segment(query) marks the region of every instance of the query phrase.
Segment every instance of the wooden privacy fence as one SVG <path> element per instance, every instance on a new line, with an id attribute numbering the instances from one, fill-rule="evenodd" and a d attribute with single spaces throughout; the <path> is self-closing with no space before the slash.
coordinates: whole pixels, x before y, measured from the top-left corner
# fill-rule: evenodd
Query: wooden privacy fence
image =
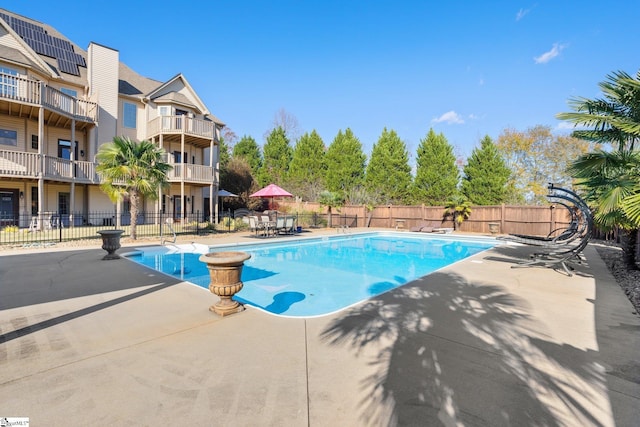
<path id="1" fill-rule="evenodd" d="M 570 222 L 569 211 L 560 205 L 535 206 L 503 205 L 496 206 L 472 206 L 470 216 L 460 225 L 455 228 L 462 232 L 490 233 L 490 224 L 497 224 L 498 232 L 502 234 L 511 234 L 546 235 L 559 228 L 567 227 Z M 333 218 L 352 217 L 357 218 L 357 227 L 374 227 L 408 229 L 429 222 L 440 222 L 441 226 L 454 228 L 452 216 L 444 217 L 445 208 L 430 206 L 399 206 L 391 205 L 374 207 L 371 211 L 365 206 L 348 205 L 342 207 L 338 210 L 333 209 Z M 286 202 L 279 202 L 280 209 L 292 212 L 315 212 L 326 214 L 327 208 L 317 203 L 305 202 Z"/>

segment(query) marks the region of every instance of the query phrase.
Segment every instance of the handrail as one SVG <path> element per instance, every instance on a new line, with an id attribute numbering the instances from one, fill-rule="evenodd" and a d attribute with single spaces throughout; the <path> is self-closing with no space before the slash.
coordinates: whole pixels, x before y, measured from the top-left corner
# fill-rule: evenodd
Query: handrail
<path id="1" fill-rule="evenodd" d="M 214 126 L 213 122 L 181 115 L 175 116 L 161 116 L 150 120 L 147 124 L 147 129 L 148 135 L 156 135 L 161 133 L 172 134 L 178 134 L 183 133 L 208 139 L 212 139 L 214 135 Z"/>
<path id="2" fill-rule="evenodd" d="M 44 82 L 10 74 L 0 72 L 0 99 L 6 99 L 17 102 L 38 106 L 42 106 L 50 110 L 78 120 L 97 122 L 98 116 L 98 103 L 81 99 L 66 94 L 55 88 L 48 85 Z"/>

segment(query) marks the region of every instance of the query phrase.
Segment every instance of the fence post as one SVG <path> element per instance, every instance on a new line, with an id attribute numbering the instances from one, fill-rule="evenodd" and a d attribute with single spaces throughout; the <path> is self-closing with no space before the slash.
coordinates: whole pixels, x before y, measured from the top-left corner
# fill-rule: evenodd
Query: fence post
<path id="1" fill-rule="evenodd" d="M 501 206 L 501 213 L 500 222 L 501 224 L 500 229 L 502 233 L 505 233 L 505 228 L 506 220 L 505 215 L 506 217 L 506 207 L 504 203 L 502 203 Z"/>
<path id="2" fill-rule="evenodd" d="M 57 222 L 59 233 L 59 242 L 62 242 L 62 219 L 60 209 L 58 209 L 58 215 L 57 213 L 58 219 L 57 217 Z"/>

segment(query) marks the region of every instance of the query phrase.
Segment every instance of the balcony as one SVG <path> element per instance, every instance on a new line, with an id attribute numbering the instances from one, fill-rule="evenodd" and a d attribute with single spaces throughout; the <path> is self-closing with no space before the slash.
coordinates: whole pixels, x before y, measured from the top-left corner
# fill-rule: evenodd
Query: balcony
<path id="1" fill-rule="evenodd" d="M 45 179 L 53 181 L 72 182 L 90 184 L 100 184 L 100 179 L 96 171 L 96 162 L 78 161 L 73 162 L 67 159 L 44 155 L 44 163 L 37 153 L 32 153 L 4 150 L 0 150 L 0 178 L 25 178 L 38 179 L 42 174 Z M 185 183 L 209 185 L 214 181 L 214 169 L 209 166 L 177 163 L 172 165 L 173 169 L 168 172 L 168 182 L 181 182 L 183 170 Z"/>
<path id="2" fill-rule="evenodd" d="M 170 142 L 180 142 L 183 134 L 185 138 L 185 142 L 196 146 L 200 148 L 205 148 L 209 147 L 215 134 L 214 122 L 189 117 L 184 115 L 176 116 L 164 116 L 155 118 L 148 122 L 147 129 L 147 138 L 163 136 L 163 141 Z"/>
<path id="3" fill-rule="evenodd" d="M 210 184 L 214 182 L 214 171 L 212 167 L 203 165 L 172 163 L 173 169 L 168 174 L 168 178 L 169 182 L 181 182 L 183 169 L 184 171 L 184 182 L 187 183 Z"/>
<path id="4" fill-rule="evenodd" d="M 95 124 L 98 119 L 98 105 L 94 102 L 78 99 L 49 86 L 43 82 L 4 73 L 0 73 L 0 111 L 9 115 L 33 119 L 38 117 L 40 107 L 44 107 L 45 113 L 44 121 L 47 125 L 59 127 L 70 127 L 72 119 L 76 121 L 76 125 L 80 128 Z"/>

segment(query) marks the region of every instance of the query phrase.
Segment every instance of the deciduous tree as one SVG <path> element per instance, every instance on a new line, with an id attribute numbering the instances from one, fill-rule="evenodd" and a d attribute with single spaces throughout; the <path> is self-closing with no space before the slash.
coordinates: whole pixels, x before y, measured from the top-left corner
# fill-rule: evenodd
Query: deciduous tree
<path id="1" fill-rule="evenodd" d="M 538 125 L 523 132 L 507 128 L 498 138 L 496 145 L 507 165 L 512 172 L 513 186 L 518 193 L 523 195 L 525 202 L 532 204 L 546 203 L 547 185 L 551 182 L 564 186 L 570 186 L 572 179 L 567 170 L 570 162 L 588 151 L 592 145 L 587 141 L 568 136 L 559 136 L 552 133 L 550 127 Z M 518 202 L 518 200 L 508 200 L 508 202 Z"/>
<path id="2" fill-rule="evenodd" d="M 246 207 L 250 209 L 258 209 L 263 202 L 261 198 L 250 198 L 249 195 L 260 189 L 260 186 L 252 173 L 250 166 L 243 157 L 232 157 L 225 170 L 220 173 L 220 187 L 237 195 L 237 198 L 231 198 L 225 203 L 225 207 L 232 209 L 237 209 L 242 207 Z"/>

